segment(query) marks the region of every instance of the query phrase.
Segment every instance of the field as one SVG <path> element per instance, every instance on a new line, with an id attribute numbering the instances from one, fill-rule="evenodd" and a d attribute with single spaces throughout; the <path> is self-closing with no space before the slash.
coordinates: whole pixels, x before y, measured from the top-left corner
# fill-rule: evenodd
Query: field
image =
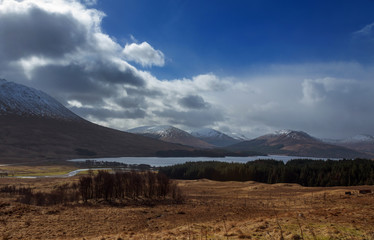
<path id="1" fill-rule="evenodd" d="M 27 165 L 29 166 L 21 165 L 10 165 L 0 166 L 0 172 L 6 172 L 11 176 L 21 177 L 28 176 L 35 176 L 33 177 L 42 176 L 54 176 L 67 174 L 67 173 L 76 169 L 77 169 L 75 166 L 71 165 L 54 165 L 56 164 L 47 165 L 43 164 L 45 165 L 32 165 L 34 166 Z"/>
<path id="2" fill-rule="evenodd" d="M 5 239 L 149 239 L 334 239 L 374 239 L 374 194 L 359 194 L 358 191 L 362 189 L 374 190 L 374 186 L 344 187 L 312 188 L 302 187 L 295 184 L 275 184 L 271 185 L 253 182 L 220 182 L 203 179 L 176 181 L 186 197 L 185 203 L 179 204 L 161 203 L 149 206 L 134 204 L 116 206 L 103 202 L 91 204 L 75 203 L 66 205 L 48 206 L 43 207 L 23 204 L 15 202 L 15 197 L 2 193 L 0 200 L 0 238 Z M 54 187 L 64 183 L 78 181 L 78 177 L 71 178 L 46 178 L 30 179 L 0 178 L 0 187 L 7 185 L 26 186 L 43 191 L 51 191 Z M 346 195 L 349 191 L 353 195 Z"/>

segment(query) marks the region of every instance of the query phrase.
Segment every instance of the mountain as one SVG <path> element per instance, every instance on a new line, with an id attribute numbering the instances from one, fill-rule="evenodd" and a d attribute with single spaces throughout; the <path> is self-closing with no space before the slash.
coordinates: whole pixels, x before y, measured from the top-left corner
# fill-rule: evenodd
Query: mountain
<path id="1" fill-rule="evenodd" d="M 217 147 L 223 147 L 235 144 L 236 143 L 240 142 L 240 140 L 235 139 L 223 133 L 213 129 L 209 128 L 204 128 L 198 130 L 192 131 L 189 133 L 193 136 L 211 144 Z"/>
<path id="2" fill-rule="evenodd" d="M 325 143 L 318 139 L 313 137 L 306 133 L 301 131 L 285 130 L 281 130 L 270 134 L 264 135 L 249 141 L 245 141 L 240 143 L 229 146 L 227 149 L 233 151 L 247 151 L 245 150 L 261 152 L 268 154 L 275 154 L 295 156 L 311 157 L 334 158 L 346 158 L 367 157 L 367 155 L 354 150 L 343 147 Z"/>
<path id="3" fill-rule="evenodd" d="M 45 93 L 41 91 L 18 84 L 4 80 L 5 79 L 0 79 L 0 116 L 10 115 L 14 115 L 28 117 L 44 117 L 48 118 L 64 120 L 80 121 L 84 119 L 82 119 L 66 108 L 60 103 Z"/>
<path id="4" fill-rule="evenodd" d="M 252 139 L 248 137 L 243 134 L 237 133 L 231 133 L 230 136 L 235 139 L 239 141 L 239 142 L 243 141 L 247 141 Z"/>
<path id="5" fill-rule="evenodd" d="M 352 149 L 358 151 L 364 152 L 370 154 L 374 154 L 374 136 L 367 134 L 361 134 L 345 139 L 337 139 L 333 140 L 331 139 L 327 140 L 323 140 L 326 142 Z"/>
<path id="6" fill-rule="evenodd" d="M 199 138 L 193 136 L 187 132 L 172 126 L 164 125 L 159 126 L 145 126 L 127 130 L 128 132 L 137 134 L 152 138 L 158 139 L 167 142 L 176 143 L 189 146 L 201 148 L 211 148 L 215 147 L 211 144 L 199 139 Z"/>
<path id="7" fill-rule="evenodd" d="M 89 157 L 149 156 L 156 156 L 158 151 L 179 150 L 193 150 L 187 147 L 164 142 L 137 135 L 108 128 L 94 124 L 81 118 L 66 108 L 60 103 L 44 92 L 18 84 L 4 80 L 0 80 L 0 162 L 7 163 L 41 160 L 46 159 L 63 159 Z"/>

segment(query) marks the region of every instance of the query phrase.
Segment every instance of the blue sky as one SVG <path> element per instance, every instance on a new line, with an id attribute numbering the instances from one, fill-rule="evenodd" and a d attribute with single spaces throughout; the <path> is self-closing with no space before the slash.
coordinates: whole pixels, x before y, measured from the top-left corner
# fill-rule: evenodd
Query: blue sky
<path id="1" fill-rule="evenodd" d="M 320 62 L 337 61 L 355 61 L 365 64 L 373 61 L 371 40 L 365 39 L 355 39 L 353 33 L 364 27 L 369 23 L 374 22 L 374 1 L 368 1 L 243 1 L 239 0 L 227 1 L 163 0 L 159 1 L 127 0 L 119 1 L 107 0 L 98 2 L 97 7 L 107 14 L 102 23 L 103 29 L 109 34 L 116 37 L 121 42 L 131 42 L 130 34 L 140 42 L 146 41 L 156 48 L 162 50 L 166 56 L 167 62 L 163 68 L 155 68 L 151 70 L 157 77 L 169 79 L 194 76 L 203 72 L 214 72 L 227 75 L 246 72 L 248 68 L 258 65 Z"/>
<path id="2" fill-rule="evenodd" d="M 165 0 L 152 1 L 136 0 L 0 0 L 0 77 L 45 91 L 77 114 L 96 123 L 123 130 L 146 125 L 172 125 L 186 130 L 208 127 L 230 134 L 244 135 L 251 138 L 282 129 L 302 130 L 316 137 L 329 138 L 344 138 L 364 133 L 374 135 L 374 80 L 374 1 L 274 1 L 245 1 L 233 0 L 229 1 Z"/>

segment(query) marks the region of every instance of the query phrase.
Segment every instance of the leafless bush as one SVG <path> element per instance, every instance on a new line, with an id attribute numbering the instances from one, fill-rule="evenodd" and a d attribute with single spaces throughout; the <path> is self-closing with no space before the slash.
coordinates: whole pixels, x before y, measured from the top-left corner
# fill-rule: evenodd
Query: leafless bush
<path id="1" fill-rule="evenodd" d="M 85 176 L 80 178 L 79 185 L 79 190 L 83 201 L 86 202 L 90 199 L 95 199 L 97 200 L 102 199 L 106 201 L 121 200 L 125 200 L 125 198 L 138 199 L 147 199 L 151 200 L 157 197 L 165 199 L 169 193 L 175 202 L 179 203 L 183 201 L 183 196 L 179 188 L 175 184 L 173 185 L 169 178 L 165 175 L 161 173 L 157 173 L 149 171 L 147 172 L 138 172 L 134 171 L 128 172 L 119 171 L 114 174 L 104 171 L 100 171 L 94 176 Z"/>
<path id="2" fill-rule="evenodd" d="M 178 186 L 169 179 L 166 175 L 149 171 L 147 172 L 125 172 L 123 171 L 112 174 L 106 171 L 99 171 L 96 175 L 92 174 L 87 176 L 80 177 L 79 182 L 71 184 L 67 183 L 56 187 L 49 192 L 32 191 L 30 187 L 3 186 L 0 190 L 1 193 L 5 193 L 19 195 L 17 201 L 27 204 L 33 204 L 43 206 L 61 204 L 65 204 L 82 201 L 87 202 L 93 199 L 114 203 L 119 201 L 123 202 L 128 200 L 146 203 L 153 206 L 153 201 L 165 200 L 167 197 L 175 203 L 183 203 L 184 197 Z"/>

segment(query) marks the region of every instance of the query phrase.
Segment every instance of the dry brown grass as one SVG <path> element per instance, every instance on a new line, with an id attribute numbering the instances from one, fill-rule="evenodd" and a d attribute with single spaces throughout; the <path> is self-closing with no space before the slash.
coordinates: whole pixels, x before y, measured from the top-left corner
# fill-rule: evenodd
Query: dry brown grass
<path id="1" fill-rule="evenodd" d="M 179 205 L 159 205 L 154 207 L 136 206 L 115 207 L 104 204 L 85 206 L 81 204 L 75 204 L 67 206 L 39 207 L 16 203 L 4 194 L 0 200 L 0 239 L 44 239 L 186 239 L 282 239 L 318 239 L 374 239 L 374 195 L 370 194 L 361 195 L 357 193 L 359 189 L 370 189 L 374 191 L 374 186 L 318 188 L 308 188 L 293 184 L 277 184 L 271 185 L 252 182 L 218 182 L 207 180 L 196 180 L 192 181 L 177 181 L 187 197 L 186 203 Z M 62 179 L 9 179 L 0 179 L 0 185 L 11 184 L 29 186 L 47 191 L 65 182 L 77 181 L 78 178 Z M 345 191 L 350 191 L 355 194 L 351 196 L 345 195 Z"/>

